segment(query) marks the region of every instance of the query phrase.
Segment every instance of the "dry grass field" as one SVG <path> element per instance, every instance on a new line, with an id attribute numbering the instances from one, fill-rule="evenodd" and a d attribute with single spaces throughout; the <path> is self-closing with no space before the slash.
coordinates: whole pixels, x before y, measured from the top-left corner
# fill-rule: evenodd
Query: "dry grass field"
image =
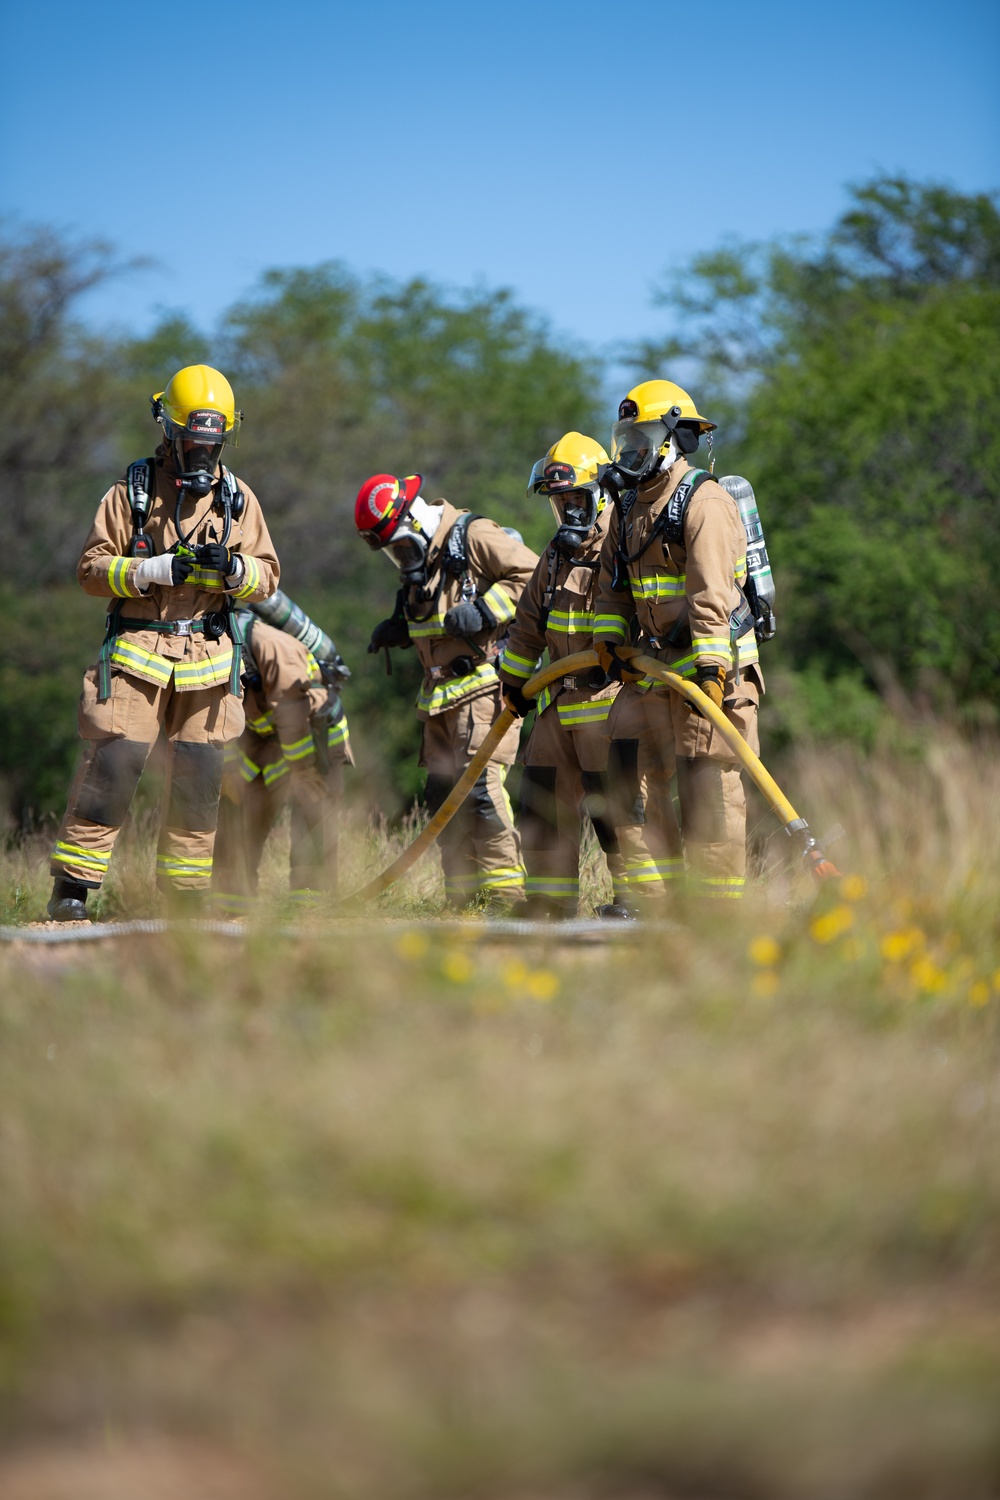
<path id="1" fill-rule="evenodd" d="M 781 837 L 756 843 L 757 882 L 747 904 L 597 946 L 562 942 L 550 928 L 517 942 L 486 939 L 476 917 L 457 932 L 428 919 L 440 897 L 434 856 L 361 924 L 312 913 L 294 939 L 283 928 L 281 842 L 270 852 L 262 919 L 237 940 L 194 931 L 56 948 L 7 943 L 0 950 L 0 1487 L 4 1500 L 466 1500 L 985 1500 L 1000 1494 L 1000 866 L 1000 766 L 993 746 L 971 747 L 940 733 L 919 756 L 805 755 L 782 779 L 818 830 L 837 820 L 848 834 L 833 850 L 849 876 L 816 895 L 787 865 Z M 5 921 L 37 920 L 46 894 L 41 848 L 28 843 L 3 857 Z M 148 817 L 137 818 L 105 912 L 150 910 Z M 347 836 L 345 885 L 388 861 L 398 840 L 356 827 Z"/>

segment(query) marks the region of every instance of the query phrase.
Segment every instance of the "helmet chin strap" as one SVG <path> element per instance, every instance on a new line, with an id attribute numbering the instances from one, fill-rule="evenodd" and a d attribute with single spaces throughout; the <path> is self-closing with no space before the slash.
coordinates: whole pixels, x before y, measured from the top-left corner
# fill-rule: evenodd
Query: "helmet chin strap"
<path id="1" fill-rule="evenodd" d="M 661 453 L 652 473 L 651 478 L 668 468 L 682 455 L 677 440 L 676 434 L 671 434 L 670 442 Z"/>

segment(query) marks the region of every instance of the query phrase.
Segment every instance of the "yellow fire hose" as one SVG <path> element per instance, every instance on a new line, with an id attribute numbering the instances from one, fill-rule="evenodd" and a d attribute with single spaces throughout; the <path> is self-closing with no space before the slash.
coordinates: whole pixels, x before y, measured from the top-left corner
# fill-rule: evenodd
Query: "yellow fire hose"
<path id="1" fill-rule="evenodd" d="M 463 803 L 517 715 L 505 707 L 491 726 L 482 744 L 438 810 L 418 836 L 383 872 L 343 900 L 340 904 L 372 899 L 390 886 L 413 866 L 436 840 Z M 596 654 L 589 650 L 571 655 L 538 671 L 527 681 L 522 690 L 527 697 L 535 697 L 546 685 L 578 670 L 586 670 L 597 664 Z"/>
<path id="2" fill-rule="evenodd" d="M 840 874 L 824 855 L 805 820 L 801 818 L 757 756 L 721 710 L 699 687 L 633 647 L 619 646 L 617 652 L 633 666 L 683 696 L 713 724 L 770 805 L 787 833 L 800 841 L 804 861 L 820 881 Z M 341 901 L 341 905 L 374 898 L 407 872 L 436 840 L 459 809 L 517 715 L 505 707 L 497 717 L 482 744 L 443 803 L 418 836 L 382 873 Z M 534 697 L 553 681 L 597 665 L 597 655 L 592 649 L 570 655 L 536 672 L 521 688 L 525 696 Z"/>

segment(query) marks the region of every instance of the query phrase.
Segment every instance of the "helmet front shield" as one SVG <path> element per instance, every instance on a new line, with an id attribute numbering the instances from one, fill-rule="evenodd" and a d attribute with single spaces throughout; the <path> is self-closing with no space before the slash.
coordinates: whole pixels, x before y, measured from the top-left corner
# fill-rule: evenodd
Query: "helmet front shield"
<path id="1" fill-rule="evenodd" d="M 668 429 L 661 417 L 646 421 L 639 421 L 632 417 L 617 420 L 612 429 L 612 445 L 611 458 L 613 467 L 625 477 L 640 480 L 649 470 L 669 437 Z"/>

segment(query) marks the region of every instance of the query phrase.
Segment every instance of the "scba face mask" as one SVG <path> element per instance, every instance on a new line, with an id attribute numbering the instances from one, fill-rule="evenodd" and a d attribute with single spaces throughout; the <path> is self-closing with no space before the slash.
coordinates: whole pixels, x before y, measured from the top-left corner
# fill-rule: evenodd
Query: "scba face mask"
<path id="1" fill-rule="evenodd" d="M 438 528 L 443 510 L 442 505 L 432 506 L 418 496 L 413 501 L 406 515 L 397 528 L 391 541 L 384 548 L 390 560 L 399 570 L 402 584 L 411 587 L 423 587 L 427 580 L 427 560 L 430 544 Z"/>
<path id="2" fill-rule="evenodd" d="M 585 543 L 597 520 L 599 509 L 596 491 L 587 488 L 571 490 L 558 497 L 550 496 L 550 505 L 558 527 L 551 544 L 560 552 L 567 556 L 575 555 Z"/>
<path id="3" fill-rule="evenodd" d="M 213 486 L 226 438 L 225 414 L 211 409 L 191 412 L 183 429 L 169 421 L 165 424 L 181 489 L 198 498 L 207 497 Z"/>

